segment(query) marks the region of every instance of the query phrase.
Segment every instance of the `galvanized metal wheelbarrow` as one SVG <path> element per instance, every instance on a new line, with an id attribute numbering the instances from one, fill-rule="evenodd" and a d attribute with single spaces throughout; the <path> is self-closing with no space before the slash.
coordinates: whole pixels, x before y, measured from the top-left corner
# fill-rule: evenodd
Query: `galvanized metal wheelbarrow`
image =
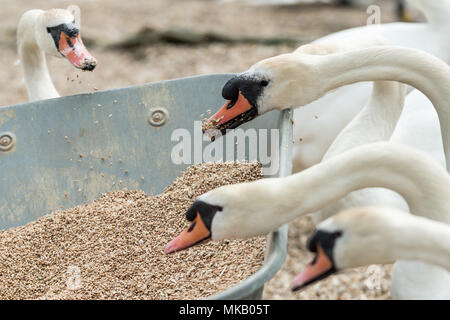
<path id="1" fill-rule="evenodd" d="M 47 100 L 0 108 L 0 230 L 25 224 L 57 209 L 71 207 L 90 202 L 103 193 L 126 188 L 130 190 L 139 189 L 149 194 L 157 194 L 164 190 L 190 164 L 184 163 L 178 164 L 171 160 L 171 153 L 175 143 L 170 138 L 175 129 L 183 128 L 194 135 L 194 123 L 209 107 L 221 105 L 221 88 L 233 74 L 201 76 L 141 85 L 113 90 Z M 286 257 L 287 237 L 287 225 L 267 237 L 267 247 L 264 267 L 241 283 L 219 294 L 209 297 L 213 299 L 261 299 L 264 283 L 272 278 L 281 267 Z M 252 122 L 250 127 L 260 129 L 279 128 L 279 141 L 276 176 L 285 176 L 291 173 L 292 152 L 291 148 L 292 132 L 291 111 L 270 113 Z M 249 157 L 250 146 L 246 146 L 244 157 L 248 160 L 256 160 Z M 203 147 L 211 142 L 203 141 Z M 213 143 L 220 143 L 220 138 Z"/>

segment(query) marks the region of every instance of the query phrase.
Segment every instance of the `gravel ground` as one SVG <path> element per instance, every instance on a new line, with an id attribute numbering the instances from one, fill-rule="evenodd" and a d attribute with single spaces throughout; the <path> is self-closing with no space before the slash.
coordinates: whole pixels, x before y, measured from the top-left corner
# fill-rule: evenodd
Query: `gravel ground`
<path id="1" fill-rule="evenodd" d="M 16 62 L 18 58 L 15 45 L 15 32 L 18 21 L 24 11 L 35 8 L 46 9 L 54 7 L 64 8 L 71 4 L 77 4 L 81 9 L 81 35 L 90 43 L 89 50 L 100 61 L 94 73 L 77 71 L 65 60 L 52 57 L 48 59 L 50 72 L 57 88 L 62 95 L 90 92 L 97 88 L 101 90 L 199 74 L 240 72 L 261 59 L 292 51 L 292 46 L 275 46 L 214 44 L 188 47 L 164 44 L 151 46 L 140 52 L 137 60 L 136 53 L 107 50 L 106 45 L 131 37 L 145 26 L 161 29 L 177 27 L 190 29 L 199 32 L 212 31 L 229 35 L 258 36 L 262 37 L 277 36 L 297 37 L 303 41 L 308 41 L 335 31 L 365 24 L 367 17 L 365 8 L 354 8 L 319 5 L 297 5 L 285 7 L 256 7 L 233 3 L 222 4 L 211 0 L 134 0 L 125 2 L 121 0 L 1 0 L 0 16 L 2 26 L 0 33 L 0 65 L 0 106 L 26 102 L 27 98 L 20 67 Z M 361 268 L 334 276 L 300 293 L 289 293 L 289 283 L 311 257 L 304 249 L 304 241 L 314 225 L 306 217 L 290 224 L 289 256 L 282 270 L 266 287 L 264 298 L 269 299 L 337 298 L 342 299 L 385 298 L 389 296 L 389 280 L 390 266 L 376 269 L 376 281 L 380 288 L 373 289 L 366 281 L 371 277 L 373 269 Z M 394 21 L 393 2 L 389 0 L 374 1 L 382 7 L 382 22 Z"/>

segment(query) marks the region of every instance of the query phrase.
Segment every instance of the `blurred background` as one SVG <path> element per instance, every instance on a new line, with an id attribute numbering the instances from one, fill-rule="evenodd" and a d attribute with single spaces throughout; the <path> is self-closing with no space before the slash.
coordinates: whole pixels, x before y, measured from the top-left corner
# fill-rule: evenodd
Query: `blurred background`
<path id="1" fill-rule="evenodd" d="M 94 87 L 102 90 L 199 74 L 241 72 L 261 59 L 291 51 L 300 45 L 335 31 L 365 24 L 368 17 L 366 10 L 369 3 L 375 3 L 382 8 L 382 23 L 397 20 L 396 9 L 397 0 L 356 0 L 357 6 L 344 6 L 337 0 L 329 4 L 318 3 L 314 4 L 303 3 L 287 5 L 248 5 L 245 1 L 189 0 L 133 0 L 129 1 L 113 0 L 0 0 L 0 51 L 0 64 L 0 105 L 4 106 L 28 101 L 21 70 L 17 62 L 16 35 L 17 24 L 22 14 L 29 9 L 67 8 L 71 4 L 81 8 L 81 35 L 88 49 L 99 61 L 94 73 L 75 70 L 67 60 L 48 57 L 49 69 L 57 89 L 62 96 L 92 91 Z M 292 3 L 296 0 L 247 0 L 252 3 Z"/>
<path id="2" fill-rule="evenodd" d="M 67 8 L 71 4 L 81 8 L 81 34 L 85 44 L 98 61 L 98 65 L 94 72 L 84 72 L 76 69 L 66 60 L 48 56 L 48 67 L 56 87 L 62 96 L 115 88 L 162 80 L 202 74 L 242 72 L 261 59 L 292 51 L 302 44 L 336 31 L 366 24 L 368 17 L 367 8 L 371 3 L 381 7 L 381 22 L 385 23 L 399 20 L 397 12 L 398 0 L 387 0 L 327 1 L 331 3 L 298 3 L 294 0 L 264 0 L 232 1 L 200 0 L 73 0 L 69 1 L 53 0 L 0 0 L 0 65 L 0 106 L 28 102 L 16 47 L 16 27 L 22 14 L 29 9 Z M 311 258 L 305 247 L 306 238 L 313 228 L 311 221 L 306 217 L 292 223 L 290 227 L 289 256 L 283 269 L 266 287 L 264 297 L 268 299 L 304 299 L 308 298 L 357 299 L 371 298 L 382 299 L 389 297 L 390 266 L 354 269 L 330 278 L 299 293 L 290 293 L 289 284 L 292 279 Z"/>

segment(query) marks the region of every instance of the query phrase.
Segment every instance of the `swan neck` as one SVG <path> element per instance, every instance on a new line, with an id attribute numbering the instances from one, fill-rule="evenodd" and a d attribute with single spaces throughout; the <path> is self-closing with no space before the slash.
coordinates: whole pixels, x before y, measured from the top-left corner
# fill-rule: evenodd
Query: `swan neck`
<path id="1" fill-rule="evenodd" d="M 387 81 L 375 81 L 373 85 L 372 95 L 369 101 L 366 105 L 356 116 L 338 135 L 328 150 L 323 159 L 323 161 L 333 156 L 361 145 L 381 141 L 388 141 L 391 137 L 394 131 L 402 113 L 405 101 L 406 91 L 406 86 L 397 82 Z"/>
<path id="2" fill-rule="evenodd" d="M 286 182 L 279 185 L 278 193 L 285 208 L 288 221 L 302 215 L 315 212 L 346 196 L 354 191 L 366 188 L 386 188 L 397 192 L 407 201 L 412 213 L 440 221 L 450 223 L 448 212 L 447 198 L 450 191 L 450 180 L 446 171 L 428 157 L 417 151 L 407 148 L 408 152 L 399 146 L 389 143 L 378 143 L 357 148 L 331 158 L 304 171 L 282 179 Z M 296 199 L 290 204 L 285 204 L 285 199 Z M 408 166 L 407 163 L 414 163 L 414 166 Z"/>
<path id="3" fill-rule="evenodd" d="M 448 107 L 450 103 L 450 67 L 444 62 L 439 59 L 420 51 L 406 48 L 381 46 L 377 47 L 330 55 L 321 58 L 318 69 L 323 74 L 327 74 L 324 87 L 327 93 L 340 87 L 362 81 L 379 81 L 383 80 L 396 81 L 410 85 L 419 90 L 427 96 L 433 104 L 439 117 L 446 156 L 447 168 L 450 168 L 450 111 Z"/>
<path id="4" fill-rule="evenodd" d="M 59 95 L 55 88 L 50 76 L 47 65 L 45 54 L 38 44 L 35 37 L 35 22 L 38 16 L 35 14 L 33 15 L 24 15 L 19 24 L 17 36 L 18 51 L 28 95 L 30 101 L 34 101 L 59 97 Z"/>
<path id="5" fill-rule="evenodd" d="M 408 224 L 407 227 L 403 224 L 398 227 L 398 233 L 394 231 L 391 237 L 397 244 L 390 247 L 394 250 L 393 257 L 397 260 L 412 260 L 421 261 L 435 265 L 438 265 L 450 271 L 450 227 L 446 224 L 439 223 L 428 219 L 415 219 L 414 222 Z"/>

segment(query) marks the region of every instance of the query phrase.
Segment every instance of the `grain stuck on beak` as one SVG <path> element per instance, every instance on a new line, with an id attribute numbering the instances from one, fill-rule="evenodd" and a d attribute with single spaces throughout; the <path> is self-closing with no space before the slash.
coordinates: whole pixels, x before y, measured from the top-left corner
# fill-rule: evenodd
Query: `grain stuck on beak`
<path id="1" fill-rule="evenodd" d="M 214 128 L 220 130 L 224 135 L 227 128 L 228 129 L 233 129 L 244 123 L 249 121 L 253 119 L 257 116 L 257 110 L 244 96 L 240 91 L 237 98 L 235 101 L 230 100 L 225 103 L 214 115 L 209 118 L 208 123 L 203 126 L 203 130 L 205 133 L 205 128 L 208 129 Z"/>
<path id="2" fill-rule="evenodd" d="M 61 54 L 65 57 L 76 67 L 83 70 L 92 71 L 94 70 L 97 64 L 96 60 L 89 52 L 83 43 L 80 35 L 72 37 L 67 36 L 64 32 L 61 32 L 59 42 L 58 48 Z"/>

